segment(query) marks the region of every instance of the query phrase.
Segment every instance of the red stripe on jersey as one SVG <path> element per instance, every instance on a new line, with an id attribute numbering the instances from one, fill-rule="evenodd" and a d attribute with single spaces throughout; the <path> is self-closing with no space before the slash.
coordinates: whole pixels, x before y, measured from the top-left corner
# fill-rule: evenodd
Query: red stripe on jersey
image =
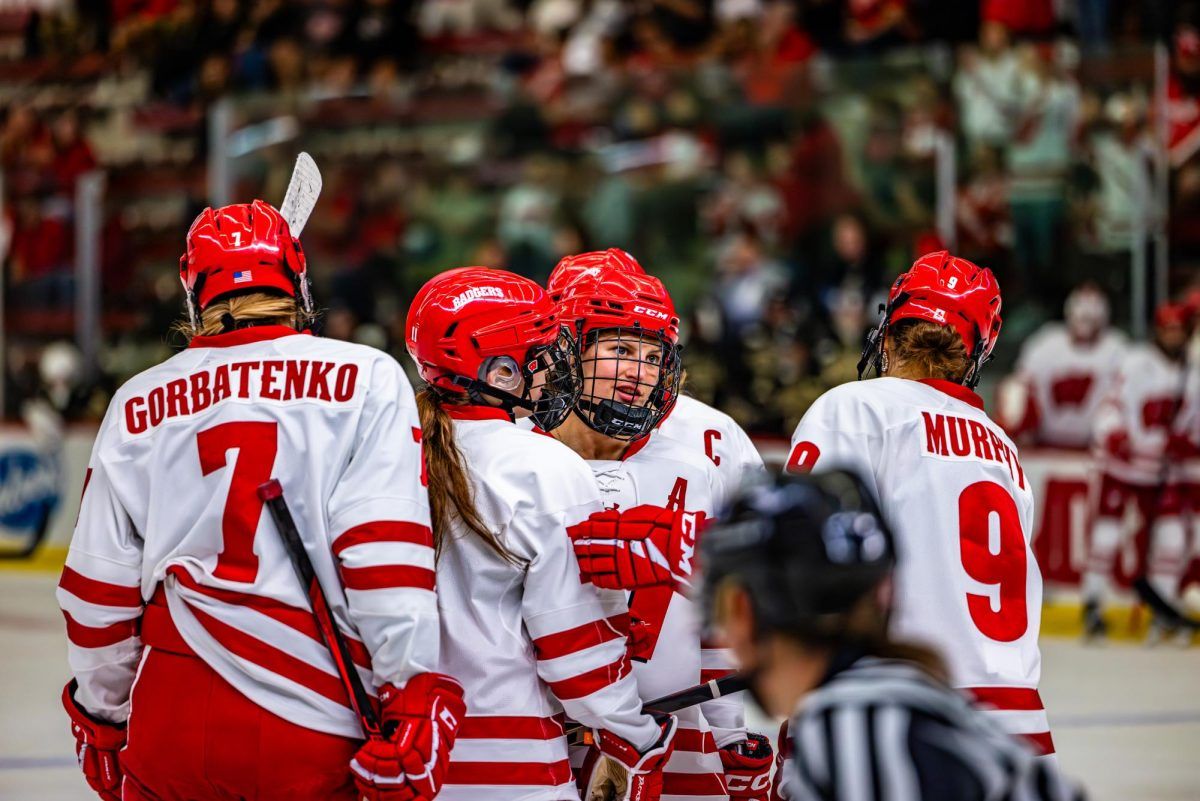
<path id="1" fill-rule="evenodd" d="M 140 618 L 135 618 L 100 627 L 85 626 L 77 621 L 64 609 L 63 614 L 66 621 L 67 635 L 72 644 L 84 648 L 98 648 L 113 645 L 135 636 L 139 633 Z"/>
<path id="2" fill-rule="evenodd" d="M 336 538 L 333 543 L 332 549 L 334 556 L 339 556 L 343 550 L 362 544 L 388 542 L 417 544 L 433 548 L 433 539 L 431 530 L 426 526 L 417 523 L 397 521 L 377 521 L 353 527 Z"/>
<path id="3" fill-rule="evenodd" d="M 698 774 L 676 773 L 664 771 L 662 795 L 723 796 L 728 792 L 722 775 L 714 773 L 702 773 Z"/>
<path id="4" fill-rule="evenodd" d="M 728 668 L 723 668 L 719 669 L 701 669 L 701 682 L 706 682 L 719 679 L 732 674 L 736 672 Z"/>
<path id="5" fill-rule="evenodd" d="M 471 762 L 463 762 L 450 760 L 445 785 L 526 785 L 557 786 L 573 782 L 573 775 L 568 760 L 551 763 Z"/>
<path id="6" fill-rule="evenodd" d="M 604 621 L 593 621 L 571 629 L 537 638 L 532 641 L 539 660 L 546 660 L 569 655 L 623 637 L 623 631 L 615 628 L 613 624 L 606 620 Z"/>
<path id="7" fill-rule="evenodd" d="M 282 677 L 301 685 L 342 706 L 348 706 L 348 695 L 339 678 L 326 672 L 227 624 L 190 605 L 191 612 L 211 636 L 223 647 L 231 653 Z"/>
<path id="8" fill-rule="evenodd" d="M 426 568 L 397 565 L 390 565 L 349 568 L 342 564 L 339 569 L 345 588 L 353 590 L 367 590 L 401 588 L 415 588 L 433 591 L 435 586 L 435 572 Z"/>
<path id="9" fill-rule="evenodd" d="M 550 688 L 559 700 L 571 700 L 587 696 L 617 682 L 630 673 L 630 663 L 627 655 L 623 655 L 619 660 L 564 680 L 549 683 Z"/>
<path id="10" fill-rule="evenodd" d="M 143 605 L 140 588 L 135 586 L 117 585 L 89 578 L 79 573 L 68 566 L 64 566 L 58 586 L 88 603 L 102 606 L 139 608 Z"/>
<path id="11" fill-rule="evenodd" d="M 1043 755 L 1055 754 L 1055 750 L 1050 731 L 1037 733 L 1025 734 L 1019 735 L 1033 744 L 1036 749 Z"/>
<path id="12" fill-rule="evenodd" d="M 305 608 L 297 607 L 272 599 L 225 589 L 209 587 L 199 584 L 187 570 L 177 564 L 167 569 L 180 583 L 197 592 L 225 603 L 249 608 L 318 642 L 325 643 L 312 612 Z M 346 636 L 346 640 L 353 660 L 359 666 L 367 670 L 371 669 L 371 657 L 362 641 Z"/>
<path id="13" fill-rule="evenodd" d="M 977 704 L 985 704 L 1000 710 L 1039 711 L 1045 709 L 1037 689 L 1012 687 L 976 687 L 964 689 L 970 695 Z"/>
<path id="14" fill-rule="evenodd" d="M 678 728 L 674 739 L 675 749 L 678 751 L 694 753 L 715 753 L 717 749 L 712 733 L 708 731 L 702 731 L 694 729 L 688 729 Z"/>
<path id="15" fill-rule="evenodd" d="M 457 739 L 517 739 L 548 740 L 563 736 L 564 732 L 564 716 L 560 715 L 553 717 L 512 716 L 466 716 L 457 734 Z"/>

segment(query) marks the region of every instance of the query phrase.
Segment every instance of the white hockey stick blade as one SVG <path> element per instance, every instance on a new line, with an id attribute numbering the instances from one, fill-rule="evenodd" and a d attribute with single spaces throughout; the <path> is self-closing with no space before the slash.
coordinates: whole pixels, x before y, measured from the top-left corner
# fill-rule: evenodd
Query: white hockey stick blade
<path id="1" fill-rule="evenodd" d="M 282 203 L 279 210 L 287 222 L 292 236 L 298 238 L 306 224 L 315 206 L 322 187 L 322 178 L 316 163 L 307 152 L 299 152 L 293 172 Z"/>

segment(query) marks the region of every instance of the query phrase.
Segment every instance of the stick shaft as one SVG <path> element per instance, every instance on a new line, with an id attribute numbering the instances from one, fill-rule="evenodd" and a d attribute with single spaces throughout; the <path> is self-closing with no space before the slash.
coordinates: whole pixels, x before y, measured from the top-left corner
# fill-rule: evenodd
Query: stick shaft
<path id="1" fill-rule="evenodd" d="M 354 665 L 345 636 L 338 627 L 297 528 L 278 481 L 273 479 L 259 488 L 259 493 L 270 513 L 280 534 L 294 569 L 309 598 L 322 638 L 329 650 L 353 708 L 368 736 L 377 736 L 380 732 L 380 725 L 370 698 Z"/>
<path id="2" fill-rule="evenodd" d="M 672 694 L 648 701 L 643 704 L 643 712 L 671 713 L 747 689 L 749 683 L 742 675 L 734 673 L 690 687 Z M 587 727 L 578 724 L 564 731 L 572 745 L 580 744 Z"/>

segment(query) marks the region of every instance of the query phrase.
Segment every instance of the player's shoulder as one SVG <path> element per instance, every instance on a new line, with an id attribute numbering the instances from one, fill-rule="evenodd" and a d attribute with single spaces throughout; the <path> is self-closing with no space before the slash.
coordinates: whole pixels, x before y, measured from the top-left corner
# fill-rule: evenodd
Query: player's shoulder
<path id="1" fill-rule="evenodd" d="M 456 427 L 456 436 L 464 449 L 468 469 L 476 472 L 484 483 L 507 487 L 514 497 L 525 496 L 525 501 L 546 504 L 561 498 L 565 507 L 579 502 L 579 496 L 595 493 L 594 480 L 586 462 L 567 446 L 549 434 L 525 428 L 504 420 L 466 421 Z"/>
<path id="2" fill-rule="evenodd" d="M 1047 352 L 1057 352 L 1070 347 L 1071 339 L 1067 328 L 1064 323 L 1053 321 L 1044 324 L 1030 335 L 1023 344 L 1022 351 L 1027 356 L 1035 354 L 1041 355 Z"/>

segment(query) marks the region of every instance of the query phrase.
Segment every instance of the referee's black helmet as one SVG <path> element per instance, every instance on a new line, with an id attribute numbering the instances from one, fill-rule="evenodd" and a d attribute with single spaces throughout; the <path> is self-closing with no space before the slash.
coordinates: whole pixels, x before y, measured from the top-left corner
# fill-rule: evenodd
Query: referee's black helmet
<path id="1" fill-rule="evenodd" d="M 849 472 L 834 471 L 816 475 L 786 475 L 743 490 L 728 511 L 701 536 L 702 592 L 703 605 L 710 622 L 719 588 L 731 582 L 742 587 L 751 599 L 758 634 L 790 632 L 805 638 L 836 639 L 839 621 L 890 574 L 895 562 L 894 538 L 861 480 Z"/>

